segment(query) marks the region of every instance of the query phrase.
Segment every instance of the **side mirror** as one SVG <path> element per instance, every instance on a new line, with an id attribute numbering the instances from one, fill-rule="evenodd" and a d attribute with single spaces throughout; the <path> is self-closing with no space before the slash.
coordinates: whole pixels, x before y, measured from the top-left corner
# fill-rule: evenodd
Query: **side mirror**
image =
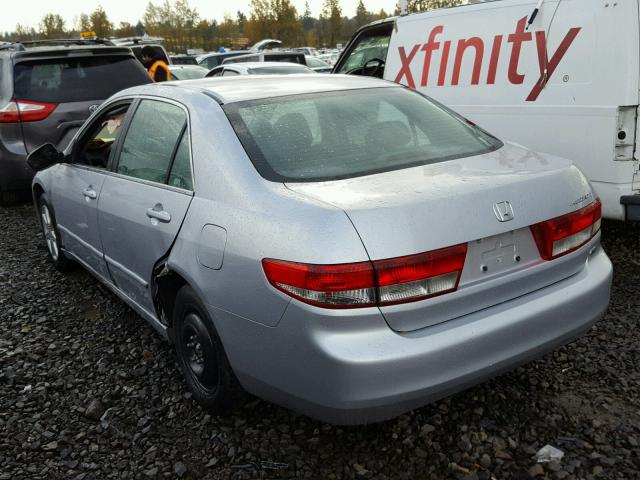
<path id="1" fill-rule="evenodd" d="M 40 171 L 50 167 L 60 162 L 63 158 L 63 154 L 57 150 L 55 146 L 50 143 L 42 145 L 30 153 L 27 158 L 28 165 L 35 171 Z"/>

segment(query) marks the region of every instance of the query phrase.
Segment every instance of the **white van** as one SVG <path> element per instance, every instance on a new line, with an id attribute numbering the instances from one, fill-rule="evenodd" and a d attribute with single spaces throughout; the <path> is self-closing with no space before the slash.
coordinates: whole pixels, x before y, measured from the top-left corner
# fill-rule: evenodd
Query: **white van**
<path id="1" fill-rule="evenodd" d="M 474 122 L 500 137 L 522 144 L 534 150 L 556 154 L 573 160 L 591 181 L 603 204 L 603 216 L 621 220 L 640 220 L 640 180 L 637 141 L 640 65 L 639 0 L 546 0 L 535 16 L 536 0 L 498 0 L 382 20 L 364 27 L 356 33 L 337 63 L 334 72 L 376 76 L 410 86 L 449 106 Z"/>

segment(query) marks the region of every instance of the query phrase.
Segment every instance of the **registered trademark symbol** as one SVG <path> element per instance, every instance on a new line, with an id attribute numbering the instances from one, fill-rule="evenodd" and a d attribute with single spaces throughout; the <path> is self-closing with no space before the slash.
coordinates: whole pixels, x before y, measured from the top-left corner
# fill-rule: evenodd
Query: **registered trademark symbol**
<path id="1" fill-rule="evenodd" d="M 569 82 L 569 77 L 570 79 L 569 75 L 564 75 L 563 78 L 563 82 L 565 83 Z"/>

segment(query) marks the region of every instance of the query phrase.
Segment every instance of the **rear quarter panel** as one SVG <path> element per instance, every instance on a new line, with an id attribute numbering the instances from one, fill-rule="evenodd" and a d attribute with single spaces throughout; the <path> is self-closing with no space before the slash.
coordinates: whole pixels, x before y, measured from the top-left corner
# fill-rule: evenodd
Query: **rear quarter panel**
<path id="1" fill-rule="evenodd" d="M 169 258 L 169 267 L 184 276 L 208 305 L 254 322 L 268 326 L 276 326 L 291 299 L 269 285 L 263 272 L 261 262 L 264 257 L 311 263 L 338 263 L 363 261 L 369 258 L 354 228 L 342 210 L 290 191 L 282 184 L 269 182 L 261 178 L 247 156 L 221 108 L 211 99 L 201 94 L 201 98 L 189 98 L 192 123 L 192 143 L 195 179 L 195 196 L 185 219 L 182 229 Z M 197 255 L 202 239 L 202 231 L 205 224 L 221 227 L 227 232 L 222 267 L 217 270 L 202 265 Z"/>

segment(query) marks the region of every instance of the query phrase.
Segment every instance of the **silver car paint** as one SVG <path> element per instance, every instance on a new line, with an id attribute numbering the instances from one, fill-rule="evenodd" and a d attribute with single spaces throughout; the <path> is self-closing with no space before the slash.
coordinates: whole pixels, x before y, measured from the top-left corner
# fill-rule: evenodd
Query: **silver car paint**
<path id="1" fill-rule="evenodd" d="M 255 171 L 219 104 L 203 92 L 212 92 L 222 101 L 273 95 L 263 82 L 276 84 L 275 95 L 376 86 L 402 88 L 370 79 L 341 80 L 340 76 L 294 79 L 290 77 L 200 80 L 125 90 L 111 100 L 141 96 L 164 98 L 183 104 L 190 112 L 195 193 L 168 258 L 168 268 L 180 274 L 193 288 L 207 306 L 238 379 L 251 392 L 324 420 L 342 423 L 359 423 L 385 419 L 487 378 L 570 340 L 600 317 L 608 304 L 612 267 L 596 238 L 579 250 L 554 261 L 504 273 L 493 279 L 494 286 L 508 292 L 509 300 L 486 305 L 480 302 L 487 291 L 470 287 L 442 297 L 394 307 L 411 325 L 432 325 L 405 333 L 393 332 L 380 309 L 328 310 L 303 304 L 270 287 L 259 262 L 266 257 L 313 263 L 354 262 L 400 255 L 493 235 L 577 209 L 565 201 L 592 193 L 583 176 L 567 162 L 506 146 L 501 153 L 327 184 L 285 185 L 266 181 Z M 204 225 L 217 225 L 226 231 L 225 245 L 213 246 L 223 250 L 224 261 L 221 270 L 206 267 L 197 259 Z M 106 283 L 165 335 L 169 333 L 155 312 L 103 279 Z M 58 165 L 37 174 L 35 182 L 47 192 L 56 191 L 55 177 L 76 166 Z M 501 224 L 492 213 L 493 202 L 506 200 L 513 202 L 517 220 Z M 123 245 L 121 264 L 129 269 L 145 246 L 144 238 Z M 523 285 L 538 281 L 540 287 L 522 294 Z M 518 203 L 521 194 L 531 203 Z M 434 326 L 428 319 L 441 318 Z M 423 167 L 433 174 L 423 176 Z M 55 213 L 62 208 L 54 202 Z"/>

